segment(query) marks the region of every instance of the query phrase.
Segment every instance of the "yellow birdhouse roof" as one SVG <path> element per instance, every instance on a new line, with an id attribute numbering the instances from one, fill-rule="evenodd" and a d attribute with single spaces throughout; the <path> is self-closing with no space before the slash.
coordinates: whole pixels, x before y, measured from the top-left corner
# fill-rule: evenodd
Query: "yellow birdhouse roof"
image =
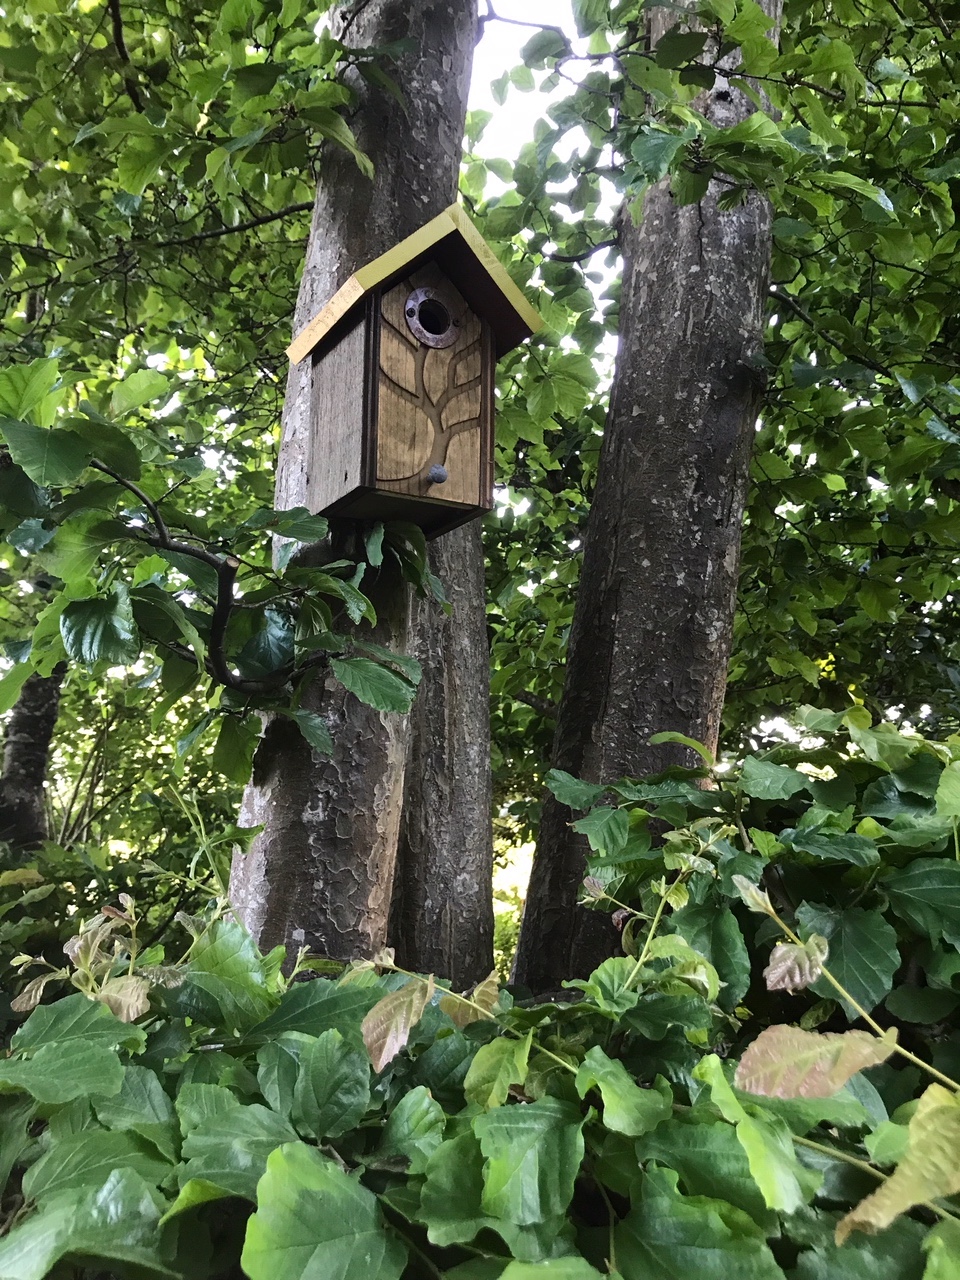
<path id="1" fill-rule="evenodd" d="M 470 307 L 491 324 L 498 358 L 540 329 L 543 321 L 516 285 L 461 206 L 453 204 L 421 228 L 351 276 L 294 339 L 286 351 L 292 363 L 300 363 L 371 290 L 429 258 L 435 260 L 459 290 Z"/>

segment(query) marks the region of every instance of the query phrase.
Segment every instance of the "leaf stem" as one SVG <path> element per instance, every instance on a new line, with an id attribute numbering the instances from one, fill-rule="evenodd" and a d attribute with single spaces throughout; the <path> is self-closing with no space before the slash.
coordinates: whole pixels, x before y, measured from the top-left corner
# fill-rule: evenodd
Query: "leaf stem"
<path id="1" fill-rule="evenodd" d="M 886 1181 L 889 1175 L 882 1172 L 869 1163 L 840 1150 L 798 1135 L 791 1135 L 794 1144 L 803 1146 L 847 1164 L 871 1175 L 881 1181 Z M 923 1201 L 919 1204 L 941 1218 L 960 1220 L 960 1214 L 930 1201 Z"/>
<path id="2" fill-rule="evenodd" d="M 631 989 L 649 955 L 649 951 L 658 929 L 667 903 L 667 893 L 665 890 L 661 897 L 653 917 L 642 949 L 634 967 L 625 984 L 625 989 Z M 685 877 L 682 872 L 672 884 L 678 883 Z"/>

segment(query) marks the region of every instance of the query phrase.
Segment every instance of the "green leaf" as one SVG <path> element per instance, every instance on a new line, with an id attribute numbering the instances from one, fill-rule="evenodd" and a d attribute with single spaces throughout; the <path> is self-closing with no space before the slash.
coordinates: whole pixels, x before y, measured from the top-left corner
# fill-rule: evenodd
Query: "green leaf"
<path id="1" fill-rule="evenodd" d="M 797 917 L 807 935 L 815 933 L 827 939 L 829 950 L 829 967 L 832 974 L 864 1009 L 871 1010 L 891 991 L 893 976 L 901 964 L 895 931 L 880 912 L 854 907 L 836 911 L 817 904 L 803 903 L 798 910 Z M 811 989 L 822 997 L 837 998 L 835 989 L 822 977 Z M 840 1000 L 851 1022 L 860 1015 L 846 1000 Z"/>
<path id="2" fill-rule="evenodd" d="M 97 1044 L 107 1048 L 123 1047 L 135 1050 L 142 1049 L 146 1037 L 141 1029 L 124 1023 L 102 1004 L 78 993 L 37 1008 L 13 1037 L 12 1048 L 21 1052 L 39 1048 L 45 1045 L 64 1046 L 80 1040 L 86 1045 Z"/>
<path id="3" fill-rule="evenodd" d="M 47 1104 L 60 1104 L 92 1093 L 115 1094 L 120 1090 L 123 1080 L 123 1069 L 116 1052 L 100 1043 L 86 1043 L 74 1040 L 66 1044 L 48 1044 L 41 1046 L 31 1058 L 22 1061 L 10 1058 L 0 1060 L 0 1091 L 6 1092 L 12 1090 L 29 1093 L 40 1102 Z"/>
<path id="4" fill-rule="evenodd" d="M 542 30 L 534 35 L 520 50 L 520 56 L 524 63 L 534 69 L 545 69 L 548 60 L 554 60 L 570 52 L 569 41 L 557 30 Z"/>
<path id="5" fill-rule="evenodd" d="M 381 1072 L 406 1045 L 412 1030 L 420 1020 L 433 994 L 433 979 L 413 978 L 402 987 L 387 994 L 365 1016 L 361 1028 L 363 1037 L 374 1071 Z"/>
<path id="6" fill-rule="evenodd" d="M 756 1107 L 749 1111 L 736 1097 L 717 1056 L 712 1054 L 702 1058 L 692 1074 L 709 1085 L 713 1102 L 728 1122 L 735 1124 L 737 1137 L 747 1157 L 751 1173 L 769 1208 L 788 1213 L 797 1212 L 817 1189 L 819 1181 L 800 1165 L 797 1159 L 791 1134 L 786 1124 L 774 1115 L 762 1114 Z"/>
<path id="7" fill-rule="evenodd" d="M 363 151 L 358 147 L 355 136 L 346 121 L 332 109 L 324 107 L 307 108 L 303 113 L 307 119 L 323 137 L 330 138 L 351 154 L 358 168 L 365 177 L 373 179 L 374 174 L 373 164 Z"/>
<path id="8" fill-rule="evenodd" d="M 740 787 L 746 794 L 759 799 L 772 800 L 789 798 L 808 786 L 810 779 L 796 770 L 749 756 L 744 759 L 740 780 Z"/>
<path id="9" fill-rule="evenodd" d="M 570 980 L 563 985 L 580 989 L 603 1010 L 611 1014 L 621 1014 L 636 1007 L 639 997 L 636 989 L 629 984 L 635 969 L 635 961 L 628 957 L 611 957 L 600 965 L 590 976 L 588 980 Z"/>
<path id="10" fill-rule="evenodd" d="M 172 145 L 161 138 L 148 136 L 139 136 L 131 138 L 124 147 L 117 164 L 117 180 L 125 192 L 132 196 L 142 195 L 146 188 L 158 177 L 161 167 L 172 152 Z"/>
<path id="11" fill-rule="evenodd" d="M 62 1258 L 86 1258 L 118 1263 L 118 1272 L 126 1267 L 177 1280 L 183 1272 L 173 1264 L 172 1249 L 159 1227 L 163 1200 L 138 1174 L 124 1167 L 111 1173 L 102 1185 L 78 1195 L 75 1189 L 51 1196 L 41 1209 L 14 1227 L 0 1243 L 0 1273 L 11 1280 L 43 1280 Z"/>
<path id="12" fill-rule="evenodd" d="M 279 1148 L 269 1159 L 266 1172 L 257 1189 L 257 1211 L 248 1223 L 240 1265 L 251 1280 L 359 1280 L 398 1280 L 406 1264 L 406 1248 L 386 1229 L 376 1197 L 330 1159 L 299 1142 Z"/>
<path id="13" fill-rule="evenodd" d="M 926 1236 L 922 1247 L 927 1256 L 927 1263 L 922 1280 L 951 1280 L 960 1273 L 960 1225 L 953 1218 L 939 1222 Z"/>
<path id="14" fill-rule="evenodd" d="M 909 1123 L 907 1152 L 888 1179 L 846 1215 L 837 1226 L 837 1241 L 840 1245 L 852 1231 L 876 1232 L 884 1229 L 900 1215 L 919 1203 L 960 1192 L 960 1098 L 939 1084 L 932 1084 L 925 1090 Z"/>
<path id="15" fill-rule="evenodd" d="M 71 1187 L 101 1187 L 115 1169 L 128 1169 L 134 1171 L 147 1181 L 156 1184 L 168 1177 L 174 1168 L 171 1163 L 158 1155 L 156 1149 L 132 1133 L 107 1131 L 91 1128 L 62 1138 L 50 1147 L 23 1175 L 23 1192 L 26 1199 L 34 1201 Z"/>
<path id="16" fill-rule="evenodd" d="M 319 1139 L 337 1137 L 356 1127 L 370 1105 L 370 1067 L 364 1055 L 346 1045 L 339 1031 L 332 1028 L 301 1050 L 292 1113 L 293 1124 L 301 1134 Z"/>
<path id="17" fill-rule="evenodd" d="M 886 193 L 875 185 L 857 175 L 842 171 L 826 172 L 811 172 L 810 180 L 822 186 L 848 190 L 873 202 L 889 213 L 893 213 L 893 205 Z"/>
<path id="18" fill-rule="evenodd" d="M 11 456 L 31 480 L 42 487 L 71 485 L 88 465 L 92 456 L 92 451 L 80 436 L 69 430 L 40 428 L 0 416 L 0 430 L 7 443 Z"/>
<path id="19" fill-rule="evenodd" d="M 667 173 L 671 163 L 679 150 L 688 141 L 687 137 L 644 126 L 630 147 L 630 153 L 639 166 L 641 171 L 651 183 L 659 182 Z"/>
<path id="20" fill-rule="evenodd" d="M 127 665 L 137 660 L 141 650 L 139 633 L 135 623 L 127 588 L 120 583 L 107 596 L 97 596 L 68 602 L 60 616 L 60 632 L 68 655 L 81 664 L 91 667 L 102 661 L 117 665 Z"/>
<path id="21" fill-rule="evenodd" d="M 57 530 L 55 538 L 42 552 L 41 563 L 48 572 L 70 583 L 87 578 L 93 571 L 104 549 L 112 544 L 124 541 L 128 532 L 122 522 L 112 519 L 103 519 L 98 511 L 80 512 L 67 521 Z"/>
<path id="22" fill-rule="evenodd" d="M 602 806 L 592 810 L 583 818 L 572 824 L 574 830 L 587 836 L 591 848 L 602 856 L 612 857 L 619 853 L 626 845 L 629 834 L 629 819 L 627 813 L 622 809 L 606 806 Z"/>
<path id="23" fill-rule="evenodd" d="M 11 364 L 0 370 L 0 415 L 5 418 L 21 421 L 28 419 L 35 408 L 39 406 L 53 390 L 59 378 L 59 365 L 57 359 L 39 359 L 27 363 Z"/>
<path id="24" fill-rule="evenodd" d="M 676 68 L 698 57 L 702 53 L 708 37 L 704 32 L 681 31 L 678 24 L 662 36 L 654 48 L 657 65 L 668 68 Z"/>
<path id="25" fill-rule="evenodd" d="M 960 818 L 960 761 L 953 761 L 946 766 L 941 773 L 935 796 L 937 811 L 940 815 L 946 818 L 956 819 Z"/>
<path id="26" fill-rule="evenodd" d="M 582 1258 L 559 1258 L 533 1263 L 512 1261 L 500 1275 L 500 1280 L 535 1280 L 539 1277 L 546 1277 L 546 1280 L 602 1280 L 602 1274 Z"/>
<path id="27" fill-rule="evenodd" d="M 0 1100 L 0 1185 L 5 1186 L 13 1167 L 19 1162 L 23 1153 L 31 1144 L 33 1140 L 29 1133 L 36 1109 L 33 1099 L 7 1098 Z"/>
<path id="28" fill-rule="evenodd" d="M 257 1079 L 260 1090 L 270 1107 L 280 1115 L 289 1118 L 292 1109 L 301 1053 L 315 1042 L 315 1038 L 296 1032 L 286 1032 L 263 1045 L 257 1051 L 258 1072 Z"/>
<path id="29" fill-rule="evenodd" d="M 486 1160 L 482 1204 L 484 1211 L 492 1216 L 520 1225 L 537 1224 L 566 1213 L 584 1154 L 582 1131 L 583 1119 L 578 1108 L 557 1098 L 548 1097 L 523 1106 L 499 1107 L 474 1118 L 473 1127 Z"/>
<path id="30" fill-rule="evenodd" d="M 0 678 L 0 715 L 4 714 L 12 708 L 19 697 L 22 687 L 35 668 L 27 660 L 16 664 Z"/>
<path id="31" fill-rule="evenodd" d="M 640 1136 L 651 1131 L 672 1114 L 671 1100 L 655 1089 L 641 1088 L 630 1076 L 621 1062 L 609 1058 L 599 1046 L 593 1046 L 587 1053 L 577 1073 L 576 1087 L 581 1099 L 594 1087 L 599 1088 L 603 1103 L 603 1123 L 608 1129 L 630 1136 Z"/>
<path id="32" fill-rule="evenodd" d="M 443 1109 L 424 1086 L 418 1086 L 403 1095 L 388 1117 L 377 1156 L 381 1160 L 402 1157 L 409 1162 L 409 1172 L 413 1174 L 424 1173 L 430 1158 L 442 1143 L 446 1119 Z"/>
<path id="33" fill-rule="evenodd" d="M 166 1211 L 160 1222 L 165 1223 L 169 1220 L 196 1207 L 219 1200 L 230 1198 L 230 1193 L 224 1188 L 202 1179 L 188 1179 L 181 1188 L 175 1200 Z"/>
<path id="34" fill-rule="evenodd" d="M 147 368 L 135 371 L 116 387 L 111 398 L 111 413 L 117 417 L 122 417 L 145 404 L 165 396 L 170 391 L 170 377 L 156 370 Z"/>
<path id="35" fill-rule="evenodd" d="M 654 1132 L 643 1137 L 636 1145 L 636 1155 L 639 1161 L 653 1160 L 677 1171 L 686 1194 L 727 1201 L 764 1226 L 774 1219 L 751 1172 L 746 1153 L 733 1125 L 723 1122 L 699 1108 L 696 1115 L 687 1114 L 666 1121 Z M 638 1163 L 636 1173 L 641 1171 Z"/>
<path id="36" fill-rule="evenodd" d="M 253 758 L 260 739 L 260 722 L 257 716 L 242 717 L 228 714 L 221 719 L 220 731 L 211 758 L 212 767 L 233 781 L 242 785 L 249 780 L 252 769 Z"/>
<path id="37" fill-rule="evenodd" d="M 160 548 L 157 554 L 198 587 L 201 592 L 213 599 L 217 598 L 219 581 L 217 570 L 213 565 L 192 555 Z"/>
<path id="38" fill-rule="evenodd" d="M 422 667 L 418 660 L 407 655 L 397 653 L 383 646 L 367 641 L 354 640 L 355 647 L 360 651 L 384 663 L 391 664 L 399 669 L 406 678 L 414 685 L 419 685 L 422 678 Z"/>
<path id="39" fill-rule="evenodd" d="M 664 731 L 652 735 L 649 740 L 652 745 L 657 745 L 665 743 L 676 743 L 688 747 L 701 757 L 707 766 L 711 768 L 717 763 L 712 752 L 700 742 L 684 734 L 673 731 Z"/>
<path id="40" fill-rule="evenodd" d="M 493 1222 L 480 1207 L 483 1185 L 483 1159 L 479 1144 L 474 1134 L 468 1131 L 457 1137 L 444 1141 L 429 1158 L 420 1203 L 420 1218 L 427 1226 L 431 1243 L 444 1247 L 455 1243 L 472 1241 L 479 1231 Z"/>
<path id="41" fill-rule="evenodd" d="M 721 148 L 734 147 L 748 147 L 770 152 L 780 157 L 789 159 L 796 151 L 785 138 L 774 121 L 765 112 L 756 112 L 736 125 L 719 131 L 711 138 L 711 151 L 715 152 Z"/>
<path id="42" fill-rule="evenodd" d="M 261 956 L 247 931 L 236 920 L 220 919 L 204 931 L 191 948 L 185 982 L 176 992 L 176 1002 L 181 1012 L 208 1026 L 220 1026 L 233 1030 L 245 1030 L 262 1020 L 272 1007 L 274 998 L 268 989 Z"/>
<path id="43" fill-rule="evenodd" d="M 297 507 L 278 512 L 274 511 L 263 513 L 264 518 L 255 522 L 251 520 L 247 522 L 255 527 L 262 527 L 280 535 L 304 543 L 310 543 L 322 541 L 328 533 L 329 523 L 324 517 L 312 515 L 306 507 Z"/>
<path id="44" fill-rule="evenodd" d="M 181 1083 L 177 1096 L 175 1107 L 184 1135 L 188 1134 L 211 1118 L 236 1109 L 242 1104 L 229 1089 L 221 1085 L 193 1083 Z"/>
<path id="45" fill-rule="evenodd" d="M 882 883 L 893 911 L 919 934 L 927 937 L 936 944 L 942 936 L 953 946 L 960 946 L 960 864 L 953 860 L 932 858 L 914 860 L 909 866 L 891 873 Z"/>
<path id="46" fill-rule="evenodd" d="M 487 1109 L 501 1106 L 506 1101 L 511 1085 L 522 1086 L 526 1079 L 532 1036 L 532 1032 L 521 1040 L 502 1035 L 480 1047 L 473 1058 L 464 1081 L 464 1093 L 468 1101 Z"/>
<path id="47" fill-rule="evenodd" d="M 191 1179 L 213 1184 L 228 1193 L 256 1202 L 257 1184 L 265 1169 L 269 1155 L 283 1144 L 296 1141 L 297 1134 L 283 1118 L 258 1103 L 233 1108 L 204 1120 L 185 1137 L 182 1153 L 184 1162 L 179 1172 L 180 1185 L 184 1188 Z"/>
<path id="48" fill-rule="evenodd" d="M 745 995 L 750 983 L 750 960 L 740 927 L 734 914 L 724 908 L 714 899 L 701 904 L 691 904 L 674 913 L 670 918 L 671 926 L 701 955 L 713 965 L 724 985 L 717 999 L 723 1009 L 733 1011 Z"/>
<path id="49" fill-rule="evenodd" d="M 405 712 L 409 711 L 416 693 L 415 687 L 408 681 L 385 666 L 365 658 L 331 658 L 331 667 L 336 678 L 362 702 L 381 712 Z"/>
<path id="50" fill-rule="evenodd" d="M 639 1196 L 629 1214 L 615 1228 L 614 1239 L 619 1267 L 626 1276 L 642 1277 L 646 1280 L 717 1280 L 784 1280 L 783 1273 L 776 1263 L 759 1229 L 748 1216 L 722 1200 L 681 1196 L 677 1189 L 677 1175 L 668 1169 L 654 1169 L 642 1175 Z"/>
<path id="51" fill-rule="evenodd" d="M 107 422 L 81 417 L 70 417 L 65 423 L 77 432 L 89 445 L 96 460 L 105 464 L 124 478 L 134 481 L 139 480 L 142 470 L 141 451 L 127 433 Z"/>
<path id="52" fill-rule="evenodd" d="M 747 1092 L 783 1098 L 826 1098 L 832 1096 L 859 1071 L 886 1061 L 895 1050 L 895 1031 L 882 1040 L 871 1033 L 856 1031 L 841 1033 L 816 1033 L 789 1026 L 772 1026 L 764 1029 L 743 1054 L 737 1068 L 734 1080 L 736 1087 Z"/>
<path id="53" fill-rule="evenodd" d="M 879 861 L 880 855 L 875 843 L 866 837 L 852 833 L 835 833 L 828 830 L 812 831 L 790 828 L 781 831 L 778 838 L 786 846 L 828 861 L 848 862 L 856 866 L 875 866 Z"/>
<path id="54" fill-rule="evenodd" d="M 127 1065 L 123 1070 L 123 1080 L 120 1090 L 108 1097 L 96 1096 L 93 1100 L 93 1107 L 99 1121 L 109 1129 L 133 1132 L 156 1147 L 162 1156 L 174 1163 L 178 1157 L 175 1138 L 176 1118 L 172 1101 L 163 1088 L 155 1072 L 137 1065 Z M 100 1096 L 108 1091 L 98 1087 L 90 1090 Z"/>
<path id="55" fill-rule="evenodd" d="M 598 803 L 606 790 L 604 786 L 585 782 L 561 770 L 553 769 L 547 773 L 545 781 L 548 788 L 559 802 L 575 810 L 587 809 Z"/>
<path id="56" fill-rule="evenodd" d="M 262 1043 L 288 1030 L 318 1036 L 330 1028 L 338 1029 L 347 1041 L 362 1048 L 361 1025 L 364 1015 L 380 998 L 380 989 L 353 985 L 342 987 L 322 978 L 306 983 L 297 983 L 281 997 L 280 1004 L 272 1014 L 248 1033 L 246 1039 L 252 1043 Z"/>
<path id="57" fill-rule="evenodd" d="M 297 724 L 303 736 L 310 746 L 323 755 L 332 755 L 334 748 L 332 736 L 325 720 L 318 713 L 304 709 L 293 712 L 293 718 Z"/>

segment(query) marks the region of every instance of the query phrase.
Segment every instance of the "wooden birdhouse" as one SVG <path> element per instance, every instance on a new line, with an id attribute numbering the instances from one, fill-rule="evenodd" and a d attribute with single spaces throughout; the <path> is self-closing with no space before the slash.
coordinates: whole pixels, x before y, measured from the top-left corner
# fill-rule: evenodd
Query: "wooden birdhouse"
<path id="1" fill-rule="evenodd" d="M 418 524 L 431 538 L 485 513 L 493 503 L 494 377 L 496 360 L 541 327 L 539 318 L 460 207 L 454 205 L 351 277 L 297 336 L 287 351 L 292 362 L 312 361 L 311 409 L 312 423 L 307 505 L 316 513 L 370 520 L 404 520 Z"/>

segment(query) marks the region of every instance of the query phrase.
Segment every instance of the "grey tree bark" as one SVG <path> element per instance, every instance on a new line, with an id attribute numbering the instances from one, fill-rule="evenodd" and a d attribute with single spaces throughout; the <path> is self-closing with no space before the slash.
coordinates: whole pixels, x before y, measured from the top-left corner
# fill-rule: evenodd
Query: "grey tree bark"
<path id="1" fill-rule="evenodd" d="M 47 805 L 44 787 L 53 735 L 58 715 L 60 691 L 66 668 L 59 665 L 50 676 L 44 677 L 34 673 L 27 678 L 11 711 L 6 729 L 0 778 L 0 843 L 5 843 L 15 852 L 27 852 L 49 838 Z"/>
<path id="2" fill-rule="evenodd" d="M 691 750 L 673 745 L 649 746 L 651 734 L 677 730 L 716 749 L 735 612 L 741 529 L 753 436 L 763 387 L 754 358 L 761 352 L 771 244 L 771 210 L 758 192 L 736 210 L 717 209 L 721 186 L 713 182 L 701 203 L 678 208 L 664 182 L 647 193 L 640 226 L 625 215 L 619 233 L 624 265 L 618 359 L 584 550 L 584 560 L 553 747 L 552 766 L 595 782 L 656 772 L 676 763 L 699 763 Z M 617 949 L 618 937 L 608 917 L 576 905 L 588 847 L 585 838 L 570 830 L 571 810 L 546 798 L 515 967 L 517 981 L 543 991 L 563 977 L 584 976 Z M 696 104 L 718 125 L 731 126 L 755 109 L 746 97 L 720 79 Z M 764 0 L 773 27 L 779 18 L 780 0 Z"/>
<path id="3" fill-rule="evenodd" d="M 425 845 L 425 838 L 448 823 L 447 805 L 462 803 L 485 816 L 468 830 L 464 855 L 469 875 L 489 883 L 489 756 L 474 743 L 485 743 L 487 662 L 466 682 L 451 667 L 465 650 L 486 655 L 479 532 L 470 526 L 445 536 L 431 550 L 434 571 L 448 583 L 471 583 L 469 598 L 457 598 L 452 620 L 411 598 L 407 587 L 385 570 L 370 591 L 380 619 L 369 639 L 424 659 L 424 679 L 412 717 L 386 716 L 364 706 L 331 681 L 313 688 L 304 703 L 324 715 L 334 737 L 335 753 L 328 759 L 311 752 L 290 722 L 269 718 L 245 798 L 241 822 L 264 827 L 248 854 L 234 862 L 230 888 L 234 905 L 261 945 L 306 946 L 339 959 L 367 955 L 385 944 L 403 808 L 408 806 L 403 855 L 439 887 L 429 902 L 405 912 L 399 944 L 404 957 L 420 966 L 421 936 L 436 929 L 430 910 L 457 916 L 456 883 L 443 878 L 454 846 L 450 833 Z M 334 33 L 351 47 L 374 47 L 405 39 L 411 46 L 389 70 L 403 93 L 404 107 L 387 92 L 356 77 L 358 103 L 350 122 L 376 169 L 373 181 L 365 180 L 345 151 L 326 149 L 295 316 L 298 330 L 354 271 L 427 222 L 455 199 L 477 16 L 474 0 L 369 0 L 344 8 Z M 290 369 L 275 500 L 280 508 L 304 503 L 312 468 L 324 466 L 323 447 L 310 439 L 310 366 L 308 360 Z M 480 909 L 474 939 L 448 929 L 452 950 L 431 951 L 431 966 L 447 975 L 459 964 L 458 955 L 483 951 L 486 926 Z M 441 808 L 433 828 L 413 814 Z M 409 876 L 399 871 L 407 903 Z"/>
<path id="4" fill-rule="evenodd" d="M 434 602 L 415 601 L 414 651 L 424 668 L 424 681 L 413 712 L 394 901 L 388 936 L 400 964 L 416 971 L 441 973 L 450 978 L 456 990 L 475 983 L 491 972 L 493 947 L 491 786 L 489 742 L 489 652 L 486 634 L 484 562 L 479 523 L 474 522 L 431 544 L 431 568 L 445 585 L 453 610 L 447 617 Z"/>

